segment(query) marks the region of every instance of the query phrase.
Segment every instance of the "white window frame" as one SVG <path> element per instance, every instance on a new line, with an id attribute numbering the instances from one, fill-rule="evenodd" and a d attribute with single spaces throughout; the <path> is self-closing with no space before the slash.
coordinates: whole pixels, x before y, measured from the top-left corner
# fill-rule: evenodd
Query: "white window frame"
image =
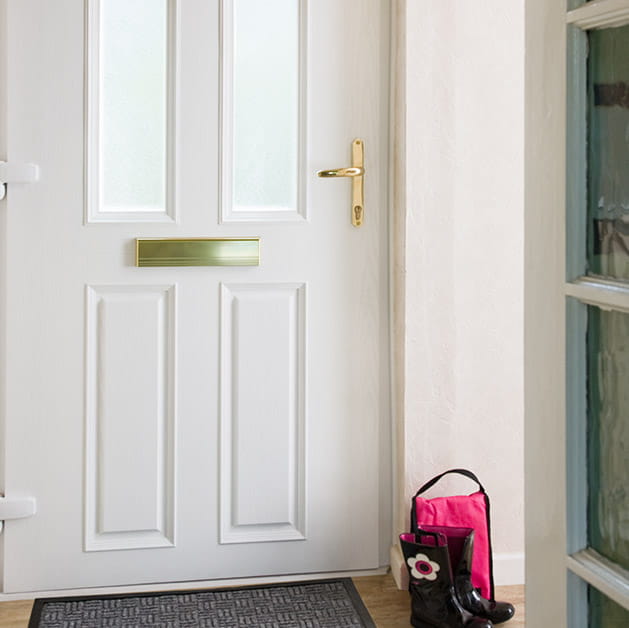
<path id="1" fill-rule="evenodd" d="M 566 15 L 568 30 L 568 56 L 567 211 L 567 280 L 564 287 L 565 295 L 569 298 L 567 327 L 568 355 L 567 392 L 567 422 L 568 508 L 567 527 L 568 555 L 566 561 L 568 569 L 584 582 L 595 587 L 624 608 L 629 609 L 629 573 L 587 546 L 587 477 L 584 462 L 587 454 L 586 429 L 586 366 L 585 343 L 588 305 L 614 311 L 629 312 L 629 283 L 586 276 L 585 228 L 587 211 L 586 202 L 586 123 L 587 109 L 586 96 L 587 34 L 589 30 L 616 27 L 629 24 L 629 0 L 600 0 L 569 10 Z M 569 608 L 574 608 L 574 601 L 584 599 L 583 586 L 576 577 L 569 580 Z M 587 613 L 574 613 L 569 626 L 587 626 Z"/>
<path id="2" fill-rule="evenodd" d="M 598 0 L 585 4 L 580 0 L 568 0 L 568 4 L 543 0 L 526 0 L 525 177 L 525 437 L 527 592 L 527 623 L 533 626 L 552 625 L 557 628 L 586 628 L 588 620 L 587 591 L 588 583 L 622 606 L 629 608 L 629 574 L 587 547 L 587 471 L 583 462 L 586 450 L 585 341 L 588 305 L 629 312 L 629 284 L 585 275 L 586 155 L 585 151 L 587 30 L 629 24 L 629 0 Z M 573 243 L 566 251 L 566 241 Z"/>

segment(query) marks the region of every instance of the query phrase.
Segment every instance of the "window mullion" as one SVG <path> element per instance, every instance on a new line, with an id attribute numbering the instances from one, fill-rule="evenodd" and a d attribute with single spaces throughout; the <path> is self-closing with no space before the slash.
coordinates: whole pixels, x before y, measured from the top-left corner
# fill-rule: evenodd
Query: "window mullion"
<path id="1" fill-rule="evenodd" d="M 572 10 L 567 13 L 567 23 L 578 27 L 585 30 L 589 29 L 615 27 L 624 25 L 629 23 L 629 0 L 598 0 L 598 1 L 587 3 L 578 8 Z"/>
<path id="2" fill-rule="evenodd" d="M 629 284 L 595 277 L 580 277 L 579 279 L 565 284 L 565 294 L 587 304 L 594 305 L 605 310 L 616 310 L 625 312 L 629 312 Z"/>
<path id="3" fill-rule="evenodd" d="M 567 566 L 574 573 L 629 611 L 629 572 L 608 560 L 592 549 L 586 549 L 567 557 Z"/>

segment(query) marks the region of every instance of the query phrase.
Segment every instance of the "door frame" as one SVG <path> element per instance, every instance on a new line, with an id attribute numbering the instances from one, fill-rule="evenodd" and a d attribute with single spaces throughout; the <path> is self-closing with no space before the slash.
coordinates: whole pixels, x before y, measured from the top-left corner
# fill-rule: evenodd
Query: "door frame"
<path id="1" fill-rule="evenodd" d="M 566 122 L 566 3 L 544 0 L 525 0 L 525 133 L 524 290 L 524 391 L 525 413 L 525 508 L 527 622 L 532 626 L 550 625 L 562 628 L 567 627 L 566 562 L 566 492 L 565 307 L 564 284 L 565 280 Z"/>
<path id="2" fill-rule="evenodd" d="M 7 277 L 6 268 L 6 240 L 7 226 L 6 213 L 3 201 L 0 201 L 0 336 L 0 356 L 6 355 L 6 281 Z M 7 38 L 8 34 L 6 25 L 7 5 L 8 0 L 0 0 L 0 85 L 7 85 Z M 7 160 L 7 90 L 3 89 L 0 92 L 0 160 Z M 0 443 L 5 442 L 5 400 L 6 365 L 4 360 L 0 360 Z M 5 453 L 4 448 L 0 446 L 0 493 L 4 495 L 5 477 Z M 2 534 L 3 522 L 0 520 L 0 566 L 4 566 L 4 538 Z M 4 570 L 0 568 L 0 591 L 4 588 L 3 576 Z"/>
<path id="3" fill-rule="evenodd" d="M 386 188 L 382 196 L 387 199 L 387 207 L 381 209 L 386 213 L 387 239 L 388 249 L 383 256 L 381 272 L 386 279 L 387 304 L 385 326 L 386 347 L 382 347 L 387 357 L 385 369 L 380 375 L 381 381 L 388 391 L 381 405 L 388 413 L 380 419 L 380 453 L 379 470 L 381 479 L 379 493 L 381 507 L 380 518 L 380 568 L 364 571 L 294 574 L 282 576 L 177 582 L 146 585 L 136 585 L 62 590 L 65 595 L 77 595 L 171 590 L 179 586 L 191 587 L 232 586 L 297 581 L 305 578 L 320 579 L 384 574 L 388 571 L 389 551 L 393 535 L 394 501 L 394 489 L 398 481 L 396 463 L 396 453 L 393 437 L 395 422 L 395 375 L 393 367 L 395 350 L 392 333 L 393 303 L 394 232 L 393 227 L 393 187 L 392 183 L 394 130 L 393 102 L 383 99 L 387 105 L 382 123 L 389 148 L 388 154 L 384 155 L 383 173 Z M 382 89 L 391 93 L 394 85 L 396 60 L 393 53 L 393 44 L 396 33 L 394 19 L 394 0 L 387 0 L 384 4 L 379 26 L 387 34 L 389 46 L 387 51 L 388 57 L 382 61 L 391 71 L 384 75 Z M 5 85 L 8 77 L 7 41 L 8 35 L 6 20 L 9 0 L 0 0 L 0 85 Z M 7 277 L 6 264 L 0 264 L 0 356 L 5 355 L 6 333 L 6 281 Z M 7 92 L 3 89 L 0 93 L 0 160 L 7 160 Z M 6 410 L 5 384 L 6 378 L 6 362 L 0 358 L 0 443 L 4 441 Z M 41 597 L 54 597 L 60 595 L 60 590 L 13 593 L 0 593 L 0 602 Z M 7 224 L 5 203 L 0 200 L 0 260 L 5 259 L 6 251 Z M 0 495 L 4 494 L 5 478 L 5 448 L 0 446 Z M 0 591 L 3 591 L 4 539 L 0 520 Z"/>

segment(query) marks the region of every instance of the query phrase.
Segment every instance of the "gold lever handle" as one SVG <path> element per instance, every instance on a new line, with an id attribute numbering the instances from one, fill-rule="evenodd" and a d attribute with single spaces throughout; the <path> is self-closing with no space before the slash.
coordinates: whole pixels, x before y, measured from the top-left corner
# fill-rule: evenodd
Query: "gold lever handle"
<path id="1" fill-rule="evenodd" d="M 333 170 L 322 170 L 317 173 L 319 177 L 325 178 L 348 177 L 352 178 L 352 204 L 351 213 L 352 225 L 358 227 L 362 225 L 364 209 L 364 190 L 363 179 L 365 174 L 364 165 L 364 142 L 360 139 L 355 139 L 352 143 L 352 166 Z"/>
<path id="2" fill-rule="evenodd" d="M 343 168 L 332 170 L 322 170 L 317 172 L 318 176 L 322 178 L 341 177 L 353 177 L 360 176 L 364 175 L 364 168 L 358 167 L 349 167 L 347 168 Z"/>

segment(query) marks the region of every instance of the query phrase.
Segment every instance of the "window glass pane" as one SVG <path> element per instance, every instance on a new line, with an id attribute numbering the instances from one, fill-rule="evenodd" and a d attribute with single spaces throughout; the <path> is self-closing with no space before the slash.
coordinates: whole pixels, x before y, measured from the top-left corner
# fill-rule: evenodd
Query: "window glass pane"
<path id="1" fill-rule="evenodd" d="M 167 0 L 102 0 L 101 44 L 102 66 L 101 91 L 101 142 L 103 211 L 120 211 L 125 209 L 155 211 L 165 208 L 167 120 Z"/>
<path id="2" fill-rule="evenodd" d="M 589 587 L 589 628 L 627 628 L 629 625 L 629 612 L 609 598 L 593 587 Z"/>
<path id="3" fill-rule="evenodd" d="M 590 273 L 629 280 L 629 41 L 629 26 L 589 31 L 588 86 L 588 252 Z"/>
<path id="4" fill-rule="evenodd" d="M 297 205 L 299 96 L 299 0 L 233 0 L 234 17 L 233 118 L 234 148 L 233 205 L 236 210 L 295 210 Z"/>
<path id="5" fill-rule="evenodd" d="M 588 544 L 606 557 L 629 570 L 629 314 L 616 311 L 606 311 L 590 306 L 588 312 L 587 354 L 588 390 Z"/>

